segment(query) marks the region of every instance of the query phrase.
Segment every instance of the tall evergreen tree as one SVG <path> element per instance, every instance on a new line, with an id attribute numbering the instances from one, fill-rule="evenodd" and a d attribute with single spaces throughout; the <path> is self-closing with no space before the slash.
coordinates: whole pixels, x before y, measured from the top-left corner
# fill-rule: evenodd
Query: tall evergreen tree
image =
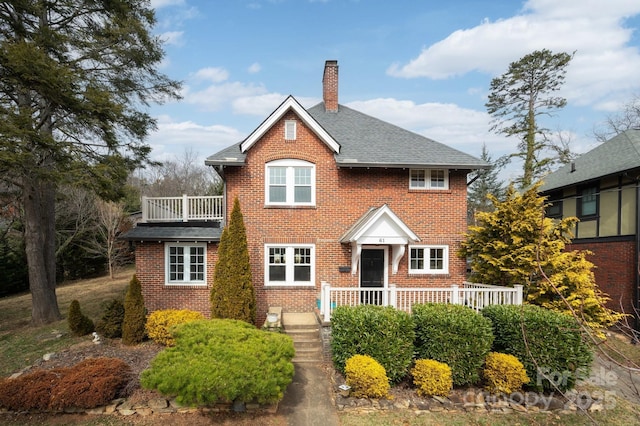
<path id="1" fill-rule="evenodd" d="M 481 156 L 481 159 L 490 164 L 490 168 L 486 169 L 478 170 L 473 178 L 474 180 L 468 188 L 468 201 L 467 205 L 468 213 L 468 223 L 476 225 L 475 216 L 477 212 L 488 212 L 493 210 L 493 204 L 488 196 L 491 195 L 496 199 L 500 200 L 504 197 L 505 191 L 505 186 L 498 176 L 501 166 L 494 162 L 489 153 L 485 143 L 483 144 Z"/>
<path id="2" fill-rule="evenodd" d="M 523 285 L 526 299 L 530 303 L 550 309 L 575 315 L 581 321 L 596 331 L 614 324 L 624 316 L 604 307 L 609 297 L 600 291 L 596 284 L 592 269 L 594 265 L 586 259 L 587 251 L 565 251 L 566 244 L 570 242 L 571 230 L 577 221 L 576 217 L 568 217 L 558 221 L 545 217 L 545 198 L 538 195 L 539 182 L 521 194 L 512 186 L 508 187 L 504 202 L 489 196 L 494 204 L 494 211 L 477 213 L 478 226 L 471 225 L 458 255 L 471 258 L 472 279 L 476 282 L 506 286 Z"/>
<path id="3" fill-rule="evenodd" d="M 538 118 L 543 115 L 551 115 L 554 110 L 563 108 L 566 104 L 566 98 L 552 95 L 564 84 L 566 69 L 573 56 L 566 53 L 553 53 L 546 49 L 535 51 L 510 64 L 507 72 L 491 81 L 489 98 L 486 104 L 488 112 L 493 118 L 492 130 L 507 136 L 517 136 L 520 140 L 518 147 L 519 151 L 510 155 L 509 158 L 520 158 L 523 162 L 523 174 L 519 180 L 520 188 L 527 188 L 547 172 L 559 156 L 566 156 L 562 146 L 553 143 L 549 135 L 549 130 L 541 127 Z"/>
<path id="4" fill-rule="evenodd" d="M 256 319 L 256 301 L 252 278 L 245 226 L 238 198 L 236 197 L 228 226 L 224 228 L 218 250 L 218 260 L 215 266 L 213 283 L 210 295 L 211 307 L 211 314 L 213 318 L 224 318 L 241 320 L 254 324 Z"/>
<path id="5" fill-rule="evenodd" d="M 156 18 L 149 2 L 144 0 L 117 0 L 105 1 L 83 0 L 0 1 L 0 179 L 19 189 L 25 224 L 24 235 L 32 300 L 32 324 L 44 324 L 61 318 L 55 291 L 55 195 L 58 184 L 78 185 L 92 188 L 106 199 L 118 198 L 125 179 L 131 170 L 147 160 L 151 148 L 142 141 L 156 123 L 144 109 L 152 102 L 177 97 L 178 84 L 156 70 L 164 55 L 159 37 L 150 34 Z"/>
<path id="6" fill-rule="evenodd" d="M 141 284 L 136 275 L 134 274 L 131 279 L 125 296 L 124 305 L 124 316 L 122 326 L 122 343 L 126 345 L 134 345 L 140 343 L 144 339 L 145 333 L 146 313 L 143 296 L 141 290 Z"/>

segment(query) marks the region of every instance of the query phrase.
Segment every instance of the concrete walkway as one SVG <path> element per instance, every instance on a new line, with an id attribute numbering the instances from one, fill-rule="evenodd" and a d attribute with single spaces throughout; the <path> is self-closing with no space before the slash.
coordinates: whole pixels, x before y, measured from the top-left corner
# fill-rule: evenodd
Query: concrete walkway
<path id="1" fill-rule="evenodd" d="M 307 363 L 297 363 L 292 383 L 288 387 L 283 398 L 278 407 L 278 413 L 287 416 L 288 425 L 295 426 L 336 426 L 340 424 L 334 403 L 331 396 L 332 392 L 329 379 L 321 364 Z"/>

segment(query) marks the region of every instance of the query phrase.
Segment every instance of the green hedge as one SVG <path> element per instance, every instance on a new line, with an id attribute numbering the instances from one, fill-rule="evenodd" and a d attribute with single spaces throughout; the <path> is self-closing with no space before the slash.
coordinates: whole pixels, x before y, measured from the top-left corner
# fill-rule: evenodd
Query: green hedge
<path id="1" fill-rule="evenodd" d="M 282 399 L 285 390 L 293 378 L 294 367 L 291 361 L 295 353 L 292 338 L 283 334 L 262 331 L 243 321 L 215 319 L 195 321 L 179 325 L 172 331 L 176 342 L 175 347 L 162 350 L 152 362 L 150 368 L 141 373 L 141 383 L 144 388 L 156 390 L 165 395 L 176 396 L 179 403 L 187 405 L 209 405 L 221 402 L 246 402 L 273 403 Z"/>
<path id="2" fill-rule="evenodd" d="M 389 380 L 393 383 L 398 382 L 406 376 L 413 357 L 413 345 L 414 335 L 413 322 L 409 314 L 390 307 L 384 307 L 372 305 L 361 305 L 356 307 L 340 306 L 333 311 L 332 318 L 332 345 L 333 361 L 336 368 L 344 374 L 346 361 L 354 355 L 368 355 L 380 363 L 385 369 Z"/>
<path id="3" fill-rule="evenodd" d="M 453 383 L 458 386 L 478 383 L 480 379 L 480 372 L 485 358 L 490 351 L 494 340 L 490 321 L 470 308 L 459 305 L 443 304 L 417 304 L 412 307 L 412 314 L 415 325 L 415 345 L 416 357 L 420 359 L 432 359 L 449 365 L 452 371 Z"/>
<path id="4" fill-rule="evenodd" d="M 574 387 L 577 379 L 588 376 L 593 359 L 592 349 L 583 339 L 578 322 L 571 316 L 532 305 L 494 305 L 483 308 L 482 314 L 491 320 L 495 337 L 494 351 L 515 355 L 523 364 L 531 380 L 528 386 L 538 390 L 566 390 Z"/>

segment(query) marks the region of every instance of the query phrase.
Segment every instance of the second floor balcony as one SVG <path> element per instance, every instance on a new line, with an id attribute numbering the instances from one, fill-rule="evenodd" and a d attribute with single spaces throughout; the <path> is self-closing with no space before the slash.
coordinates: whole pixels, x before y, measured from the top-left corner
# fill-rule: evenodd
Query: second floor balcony
<path id="1" fill-rule="evenodd" d="M 186 195 L 175 197 L 142 197 L 142 222 L 146 223 L 151 222 L 158 222 L 223 221 L 225 212 L 223 196 L 190 196 Z"/>

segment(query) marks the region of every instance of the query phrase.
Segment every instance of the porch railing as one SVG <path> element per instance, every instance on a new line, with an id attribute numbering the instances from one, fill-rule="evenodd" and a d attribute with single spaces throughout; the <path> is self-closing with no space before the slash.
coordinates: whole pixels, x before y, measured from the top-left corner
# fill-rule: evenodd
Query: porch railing
<path id="1" fill-rule="evenodd" d="M 523 300 L 523 286 L 517 285 L 512 288 L 508 287 L 495 286 L 465 282 L 462 286 L 455 285 L 443 288 L 399 288 L 392 284 L 384 288 L 333 287 L 328 283 L 323 281 L 321 294 L 320 309 L 325 321 L 330 321 L 332 310 L 339 306 L 355 306 L 363 304 L 373 304 L 385 306 L 392 306 L 400 310 L 410 313 L 413 305 L 420 303 L 448 303 L 464 305 L 478 311 L 489 305 L 498 304 L 521 305 Z"/>
<path id="2" fill-rule="evenodd" d="M 179 197 L 142 197 L 142 222 L 170 222 L 207 221 L 211 221 L 215 220 L 222 221 L 224 218 L 223 196 L 187 196 L 186 194 Z"/>

